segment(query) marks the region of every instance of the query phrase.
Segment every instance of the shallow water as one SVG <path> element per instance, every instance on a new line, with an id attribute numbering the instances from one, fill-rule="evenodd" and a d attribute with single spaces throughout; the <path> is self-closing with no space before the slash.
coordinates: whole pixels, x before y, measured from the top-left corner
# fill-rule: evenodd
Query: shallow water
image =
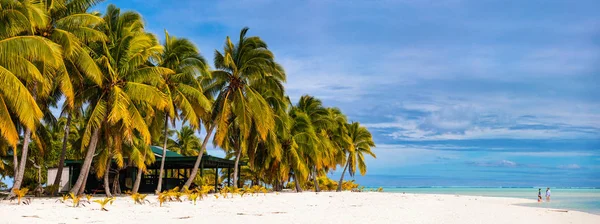
<path id="1" fill-rule="evenodd" d="M 552 194 L 551 201 L 549 202 L 520 204 L 525 206 L 551 208 L 581 211 L 596 214 L 600 214 L 600 189 L 563 188 L 551 188 Z M 409 187 L 386 187 L 383 192 L 399 192 L 425 194 L 452 194 L 478 196 L 501 197 L 510 197 L 537 200 L 538 188 L 479 188 L 457 187 L 425 187 L 417 188 Z M 545 200 L 545 188 L 542 188 L 542 195 Z"/>

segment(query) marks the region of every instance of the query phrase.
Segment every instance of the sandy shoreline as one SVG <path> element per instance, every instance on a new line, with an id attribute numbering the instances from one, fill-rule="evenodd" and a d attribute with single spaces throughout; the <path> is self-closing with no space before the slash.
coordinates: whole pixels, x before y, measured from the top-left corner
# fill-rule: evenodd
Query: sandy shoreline
<path id="1" fill-rule="evenodd" d="M 150 202 L 144 205 L 135 205 L 129 197 L 118 197 L 113 205 L 107 205 L 108 212 L 101 211 L 98 203 L 88 204 L 84 202 L 86 207 L 76 208 L 70 207 L 70 203 L 63 204 L 51 198 L 35 199 L 31 205 L 15 206 L 16 202 L 0 201 L 0 223 L 116 223 L 120 222 L 133 223 L 180 223 L 203 222 L 217 223 L 230 222 L 257 223 L 405 223 L 542 223 L 600 223 L 600 216 L 577 211 L 559 212 L 550 209 L 519 206 L 514 204 L 528 203 L 534 200 L 470 196 L 420 194 L 385 193 L 369 192 L 362 193 L 344 192 L 340 193 L 326 192 L 318 193 L 306 192 L 301 194 L 291 193 L 271 194 L 241 197 L 237 194 L 233 198 L 217 199 L 212 195 L 194 205 L 191 201 L 177 202 L 169 202 L 160 207 L 155 195 L 148 195 Z"/>

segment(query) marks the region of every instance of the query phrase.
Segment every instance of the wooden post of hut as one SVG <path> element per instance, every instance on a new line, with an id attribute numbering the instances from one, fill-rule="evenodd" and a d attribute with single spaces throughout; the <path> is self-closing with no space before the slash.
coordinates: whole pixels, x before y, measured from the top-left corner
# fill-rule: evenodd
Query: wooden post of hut
<path id="1" fill-rule="evenodd" d="M 215 181 L 214 185 L 215 187 L 215 191 L 217 191 L 218 187 L 218 167 L 215 167 Z"/>
<path id="2" fill-rule="evenodd" d="M 238 165 L 237 181 L 238 182 L 234 184 L 236 184 L 238 188 L 240 188 L 241 182 L 241 177 L 240 179 L 241 175 L 241 171 L 240 167 L 242 166 Z"/>
<path id="3" fill-rule="evenodd" d="M 231 177 L 231 168 L 227 168 L 227 186 L 230 187 L 231 185 L 231 179 L 230 181 Z"/>
<path id="4" fill-rule="evenodd" d="M 200 176 L 203 177 L 204 165 L 201 161 L 200 166 Z"/>

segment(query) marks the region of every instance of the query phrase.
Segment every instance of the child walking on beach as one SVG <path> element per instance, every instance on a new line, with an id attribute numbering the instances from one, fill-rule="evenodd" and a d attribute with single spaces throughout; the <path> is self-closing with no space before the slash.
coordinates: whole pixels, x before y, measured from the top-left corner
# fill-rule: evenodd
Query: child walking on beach
<path id="1" fill-rule="evenodd" d="M 551 194 L 550 188 L 547 188 L 546 193 L 546 201 L 549 202 L 550 202 L 550 198 Z"/>
<path id="2" fill-rule="evenodd" d="M 538 202 L 541 202 L 542 201 L 541 188 L 539 188 L 538 191 Z"/>

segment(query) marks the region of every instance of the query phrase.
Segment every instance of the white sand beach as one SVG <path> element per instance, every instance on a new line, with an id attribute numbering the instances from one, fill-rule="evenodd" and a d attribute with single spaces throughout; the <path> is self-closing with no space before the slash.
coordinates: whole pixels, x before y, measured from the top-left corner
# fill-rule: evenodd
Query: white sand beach
<path id="1" fill-rule="evenodd" d="M 576 211 L 558 211 L 553 209 L 518 206 L 514 204 L 533 202 L 533 200 L 467 196 L 364 192 L 366 193 L 344 192 L 340 193 L 326 192 L 316 194 L 312 192 L 303 193 L 269 193 L 265 195 L 241 197 L 237 194 L 233 198 L 217 199 L 211 195 L 195 205 L 190 201 L 178 202 L 168 202 L 160 207 L 155 195 L 148 195 L 150 202 L 143 205 L 137 205 L 128 197 L 118 197 L 112 205 L 107 205 L 108 211 L 101 211 L 99 203 L 88 204 L 84 202 L 86 207 L 74 208 L 50 198 L 34 199 L 31 205 L 16 206 L 16 202 L 0 201 L 0 223 L 158 223 L 329 223 L 479 223 L 525 223 L 530 224 L 541 223 L 545 224 L 560 223 L 600 223 L 600 216 Z"/>

